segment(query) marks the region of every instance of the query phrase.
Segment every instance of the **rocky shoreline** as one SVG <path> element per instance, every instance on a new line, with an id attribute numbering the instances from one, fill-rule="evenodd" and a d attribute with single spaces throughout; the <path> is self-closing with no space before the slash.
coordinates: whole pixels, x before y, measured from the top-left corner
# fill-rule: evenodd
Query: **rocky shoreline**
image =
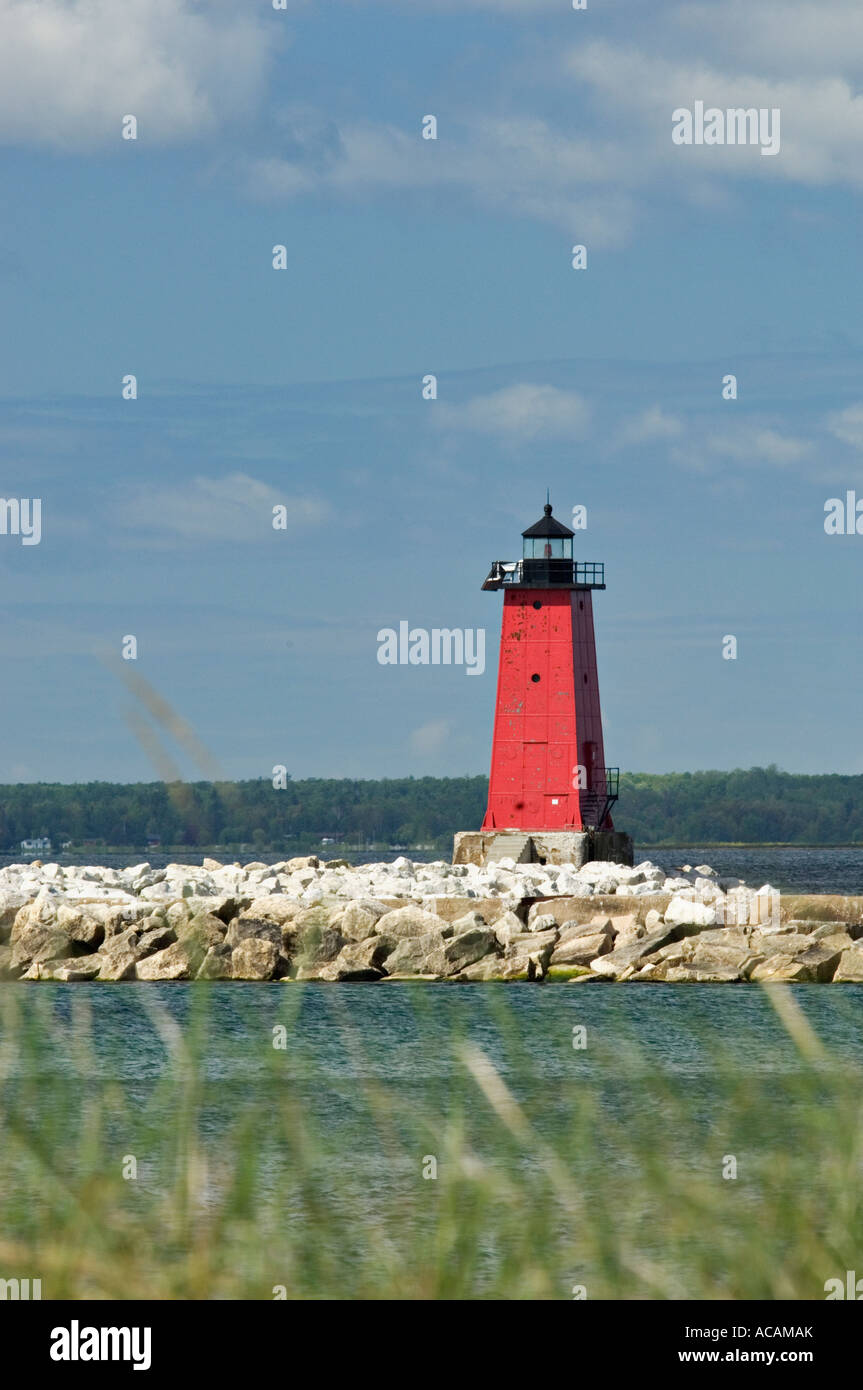
<path id="1" fill-rule="evenodd" d="M 488 981 L 815 982 L 863 982 L 863 897 L 782 896 L 766 885 L 756 891 L 739 880 L 718 877 L 709 866 L 683 866 L 671 877 L 648 861 L 633 867 L 593 861 L 580 868 L 503 861 L 487 866 L 412 863 L 406 859 L 357 867 L 310 856 L 276 863 L 173 865 L 155 871 L 146 863 L 123 869 L 19 863 L 0 870 L 0 979 L 31 981 L 317 980 L 328 982 L 415 980 L 458 982 Z"/>

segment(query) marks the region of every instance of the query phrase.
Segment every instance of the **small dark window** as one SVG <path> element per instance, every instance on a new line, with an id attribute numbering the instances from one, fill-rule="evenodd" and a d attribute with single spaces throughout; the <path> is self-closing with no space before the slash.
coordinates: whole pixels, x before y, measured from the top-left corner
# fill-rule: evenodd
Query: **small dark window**
<path id="1" fill-rule="evenodd" d="M 533 607 L 538 610 L 541 609 L 542 605 L 540 601 L 537 600 L 533 602 Z"/>
<path id="2" fill-rule="evenodd" d="M 583 679 L 585 684 L 588 683 L 588 676 L 585 672 Z"/>
<path id="3" fill-rule="evenodd" d="M 535 673 L 531 677 L 532 683 L 538 683 L 540 680 L 540 675 Z M 585 678 L 586 681 L 586 675 Z"/>
<path id="4" fill-rule="evenodd" d="M 580 610 L 583 610 L 584 606 L 584 605 L 583 601 L 579 601 L 579 606 Z"/>

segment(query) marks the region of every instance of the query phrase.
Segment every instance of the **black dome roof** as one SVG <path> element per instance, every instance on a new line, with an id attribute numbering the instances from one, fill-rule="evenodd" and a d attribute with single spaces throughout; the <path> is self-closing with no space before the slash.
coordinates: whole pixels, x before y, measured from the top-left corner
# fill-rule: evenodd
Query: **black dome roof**
<path id="1" fill-rule="evenodd" d="M 553 517 L 551 504 L 547 503 L 544 508 L 544 517 L 522 533 L 523 538 L 534 538 L 557 537 L 570 538 L 574 537 L 574 532 Z"/>

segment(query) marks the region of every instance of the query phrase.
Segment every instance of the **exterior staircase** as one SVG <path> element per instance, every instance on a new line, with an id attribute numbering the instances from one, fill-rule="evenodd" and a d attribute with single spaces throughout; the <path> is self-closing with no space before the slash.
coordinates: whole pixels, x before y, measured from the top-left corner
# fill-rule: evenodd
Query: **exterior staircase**
<path id="1" fill-rule="evenodd" d="M 486 863 L 498 862 L 507 857 L 517 863 L 533 862 L 533 847 L 530 835 L 519 832 L 504 832 L 496 835 L 488 849 L 486 856 Z"/>

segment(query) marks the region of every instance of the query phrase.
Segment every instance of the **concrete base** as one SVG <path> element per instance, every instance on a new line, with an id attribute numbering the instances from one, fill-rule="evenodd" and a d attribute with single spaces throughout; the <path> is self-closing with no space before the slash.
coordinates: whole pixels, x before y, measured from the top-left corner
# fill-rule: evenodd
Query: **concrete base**
<path id="1" fill-rule="evenodd" d="M 521 863 L 531 862 L 558 865 L 571 864 L 577 867 L 594 860 L 613 862 L 632 866 L 633 862 L 633 844 L 630 835 L 616 831 L 597 831 L 567 832 L 538 830 L 527 831 L 457 832 L 454 838 L 453 864 L 472 864 L 483 867 L 506 855 Z M 508 853 L 511 848 L 520 852 Z"/>

